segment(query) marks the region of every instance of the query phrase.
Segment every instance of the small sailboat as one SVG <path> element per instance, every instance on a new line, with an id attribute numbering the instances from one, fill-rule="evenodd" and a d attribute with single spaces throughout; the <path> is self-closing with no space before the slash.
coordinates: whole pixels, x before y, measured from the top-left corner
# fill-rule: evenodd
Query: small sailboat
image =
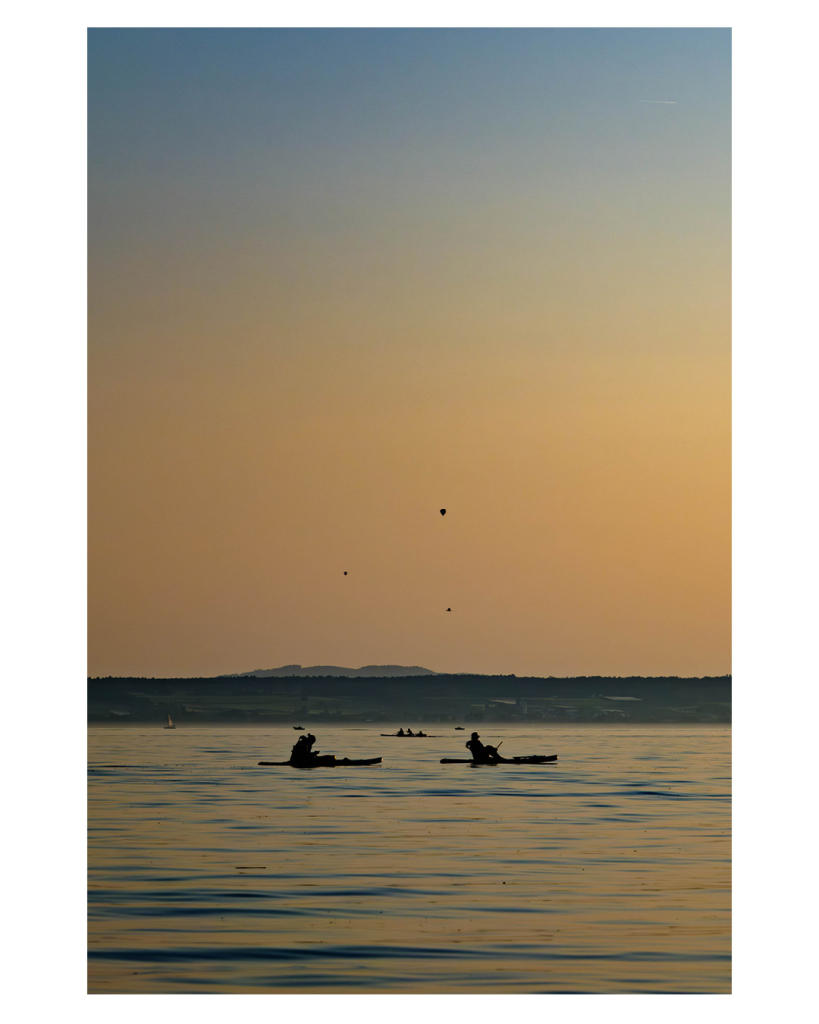
<path id="1" fill-rule="evenodd" d="M 175 729 L 175 726 L 171 718 L 170 714 L 168 714 L 168 721 L 167 725 L 164 726 L 164 729 Z"/>

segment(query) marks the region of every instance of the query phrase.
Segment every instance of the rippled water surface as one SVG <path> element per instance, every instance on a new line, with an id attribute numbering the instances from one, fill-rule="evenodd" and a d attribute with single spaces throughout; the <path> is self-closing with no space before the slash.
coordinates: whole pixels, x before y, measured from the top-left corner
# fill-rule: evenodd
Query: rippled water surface
<path id="1" fill-rule="evenodd" d="M 461 756 L 467 733 L 429 726 L 430 739 L 381 738 L 384 725 L 354 727 L 314 727 L 321 752 L 353 757 L 384 756 L 380 766 L 306 770 L 256 767 L 256 761 L 285 759 L 298 734 L 289 728 L 100 726 L 89 728 L 89 991 L 117 993 L 550 993 L 717 993 L 730 991 L 729 728 L 724 726 L 483 726 L 484 742 L 503 741 L 503 754 L 558 753 L 559 762 L 540 766 L 441 766 L 441 756 Z"/>

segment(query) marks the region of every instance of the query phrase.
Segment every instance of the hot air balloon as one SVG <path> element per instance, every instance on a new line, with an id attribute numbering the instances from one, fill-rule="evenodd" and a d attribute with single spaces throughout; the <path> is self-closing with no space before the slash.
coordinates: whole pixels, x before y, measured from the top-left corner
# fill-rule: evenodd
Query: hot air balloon
<path id="1" fill-rule="evenodd" d="M 343 575 L 348 575 L 347 571 L 345 571 L 344 570 Z"/>
<path id="2" fill-rule="evenodd" d="M 441 508 L 440 511 L 441 516 L 444 516 L 446 514 L 446 510 L 445 508 Z"/>

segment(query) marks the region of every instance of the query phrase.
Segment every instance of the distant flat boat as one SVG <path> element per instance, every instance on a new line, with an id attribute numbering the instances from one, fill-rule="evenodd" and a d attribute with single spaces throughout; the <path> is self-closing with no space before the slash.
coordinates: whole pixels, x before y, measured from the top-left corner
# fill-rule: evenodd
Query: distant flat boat
<path id="1" fill-rule="evenodd" d="M 430 738 L 428 734 L 421 731 L 414 733 L 406 732 L 387 734 L 380 734 L 381 736 L 388 737 L 398 737 L 402 738 L 406 737 L 413 738 Z"/>
<path id="2" fill-rule="evenodd" d="M 365 759 L 359 759 L 337 758 L 333 755 L 319 755 L 313 763 L 305 764 L 294 764 L 290 761 L 278 762 L 258 762 L 258 766 L 287 766 L 301 768 L 359 766 L 365 766 L 379 764 L 383 761 L 381 757 Z"/>
<path id="3" fill-rule="evenodd" d="M 304 727 L 300 726 L 293 726 L 293 729 L 299 731 L 304 731 Z"/>
<path id="4" fill-rule="evenodd" d="M 168 714 L 168 724 L 164 726 L 164 729 L 175 729 L 175 726 L 171 718 L 170 714 Z"/>
<path id="5" fill-rule="evenodd" d="M 442 758 L 440 763 L 445 764 L 497 765 L 498 764 L 540 764 L 558 761 L 558 755 L 532 755 L 510 758 L 506 758 L 500 757 L 496 760 L 488 761 L 476 761 L 472 759 L 450 758 Z"/>

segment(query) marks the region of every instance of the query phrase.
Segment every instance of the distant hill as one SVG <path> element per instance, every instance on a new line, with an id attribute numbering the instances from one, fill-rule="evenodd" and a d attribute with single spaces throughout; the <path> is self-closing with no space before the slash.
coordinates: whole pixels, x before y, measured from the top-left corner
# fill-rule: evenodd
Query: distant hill
<path id="1" fill-rule="evenodd" d="M 434 671 L 417 666 L 381 665 L 369 665 L 358 668 L 350 668 L 335 666 L 315 666 L 305 667 L 295 664 L 272 669 L 260 669 L 238 674 L 237 678 L 253 677 L 257 678 L 278 677 L 375 677 L 379 678 L 436 675 Z"/>

